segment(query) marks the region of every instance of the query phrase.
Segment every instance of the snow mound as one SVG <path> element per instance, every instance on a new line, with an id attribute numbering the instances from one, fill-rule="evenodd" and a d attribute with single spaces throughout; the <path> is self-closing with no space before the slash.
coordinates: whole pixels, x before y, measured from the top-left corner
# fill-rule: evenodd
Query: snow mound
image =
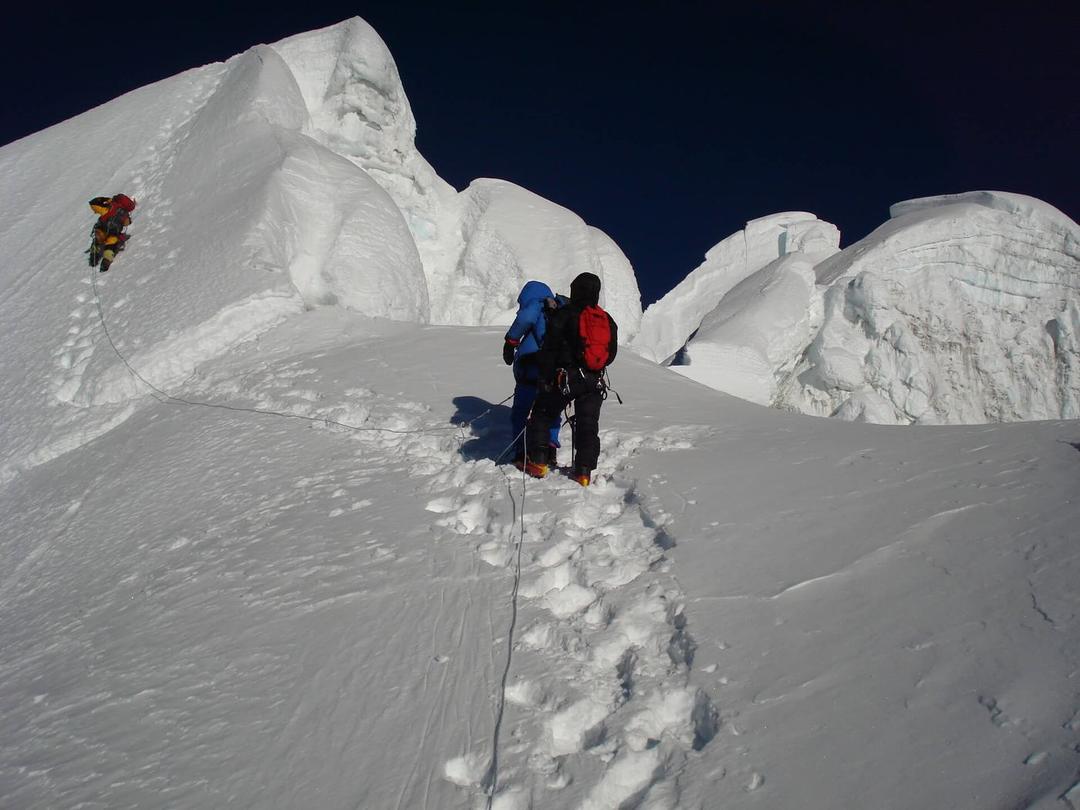
<path id="1" fill-rule="evenodd" d="M 824 285 L 822 324 L 776 403 L 809 413 L 900 424 L 971 423 L 1080 417 L 1080 227 L 1046 203 L 1016 194 L 977 192 L 916 200 L 892 206 L 893 218 L 867 237 L 816 267 L 818 283 Z"/>
<path id="2" fill-rule="evenodd" d="M 602 232 L 585 224 L 576 214 L 508 181 L 482 179 L 474 181 L 462 195 L 467 200 L 461 227 L 465 245 L 454 276 L 447 281 L 453 285 L 432 297 L 442 307 L 433 314 L 436 321 L 452 319 L 465 324 L 508 324 L 516 311 L 516 299 L 524 283 L 531 279 L 543 280 L 556 292 L 569 294 L 569 284 L 578 273 L 590 271 L 602 279 L 601 305 L 608 309 L 628 338 L 633 334 L 641 317 L 640 294 L 630 264 L 614 242 Z"/>
<path id="3" fill-rule="evenodd" d="M 592 270 L 606 282 L 611 311 L 629 339 L 641 318 L 640 296 L 631 265 L 614 242 L 571 212 L 521 188 L 501 181 L 477 181 L 461 194 L 440 178 L 415 147 L 416 123 L 393 58 L 378 34 L 364 21 L 357 17 L 327 28 L 291 37 L 272 46 L 292 71 L 307 113 L 303 134 L 360 167 L 390 195 L 404 219 L 421 258 L 431 305 L 430 320 L 436 323 L 477 325 L 505 321 L 524 282 L 534 277 L 565 291 L 575 271 Z"/>
<path id="4" fill-rule="evenodd" d="M 821 322 L 812 261 L 803 253 L 797 252 L 779 258 L 737 284 L 702 321 L 693 338 L 672 369 L 698 382 L 760 404 L 769 404 Z"/>
<path id="5" fill-rule="evenodd" d="M 799 251 L 822 258 L 839 250 L 840 233 L 836 227 L 807 212 L 785 212 L 749 221 L 743 230 L 729 236 L 707 252 L 705 261 L 665 296 L 647 309 L 642 318 L 640 330 L 631 345 L 638 353 L 657 362 L 669 362 L 702 324 L 704 319 L 736 285 L 778 258 Z"/>
<path id="6" fill-rule="evenodd" d="M 429 279 L 435 280 L 447 274 L 460 250 L 459 222 L 461 203 L 455 189 L 439 177 L 415 146 L 416 122 L 391 53 L 375 30 L 361 18 L 353 18 L 329 27 L 293 36 L 271 46 L 291 68 L 309 116 L 303 132 L 322 145 L 359 166 L 391 196 L 404 217 L 421 256 Z"/>
<path id="7" fill-rule="evenodd" d="M 944 424 L 1080 417 L 1080 228 L 1045 202 L 1016 194 L 984 191 L 906 201 L 893 206 L 891 219 L 861 241 L 837 253 L 831 227 L 790 213 L 757 221 L 711 250 L 706 263 L 645 314 L 634 348 L 699 382 L 756 402 L 815 415 L 891 424 Z M 775 250 L 781 257 L 759 268 L 756 263 Z"/>

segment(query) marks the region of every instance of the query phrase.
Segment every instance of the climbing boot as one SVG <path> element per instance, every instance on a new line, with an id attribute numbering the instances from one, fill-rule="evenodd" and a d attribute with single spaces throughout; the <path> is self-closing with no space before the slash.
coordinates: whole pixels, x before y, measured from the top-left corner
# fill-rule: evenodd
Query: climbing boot
<path id="1" fill-rule="evenodd" d="M 549 471 L 549 466 L 545 463 L 527 460 L 524 467 L 524 472 L 532 477 L 540 479 L 546 477 Z"/>
<path id="2" fill-rule="evenodd" d="M 582 486 L 587 488 L 591 482 L 591 470 L 588 469 L 582 466 L 576 466 L 573 471 L 571 478 Z"/>

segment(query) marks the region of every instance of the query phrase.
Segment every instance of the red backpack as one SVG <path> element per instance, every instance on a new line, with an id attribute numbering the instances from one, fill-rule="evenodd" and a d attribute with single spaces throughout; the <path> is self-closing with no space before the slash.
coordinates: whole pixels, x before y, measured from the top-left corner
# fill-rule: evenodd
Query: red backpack
<path id="1" fill-rule="evenodd" d="M 611 362 L 610 349 L 613 336 L 610 317 L 600 306 L 588 305 L 581 311 L 578 322 L 578 330 L 581 346 L 581 359 L 584 367 L 589 371 L 600 372 Z"/>

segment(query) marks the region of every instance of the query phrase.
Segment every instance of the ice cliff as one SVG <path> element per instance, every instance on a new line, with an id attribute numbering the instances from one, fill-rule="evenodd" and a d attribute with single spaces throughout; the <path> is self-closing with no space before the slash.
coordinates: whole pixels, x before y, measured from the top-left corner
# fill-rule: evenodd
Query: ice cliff
<path id="1" fill-rule="evenodd" d="M 979 192 L 914 200 L 892 207 L 892 219 L 860 242 L 815 268 L 819 284 L 825 285 L 823 323 L 782 392 L 778 401 L 811 413 L 836 413 L 843 417 L 895 423 L 958 423 L 1080 417 L 1080 228 L 1053 207 L 1024 195 Z"/>
<path id="2" fill-rule="evenodd" d="M 1050 205 L 1023 195 L 986 191 L 911 200 L 891 207 L 891 219 L 858 243 L 836 253 L 834 242 L 797 243 L 760 269 L 763 248 L 742 247 L 767 244 L 760 231 L 788 228 L 791 214 L 757 220 L 710 251 L 707 262 L 669 295 L 646 312 L 635 345 L 645 355 L 672 361 L 676 370 L 703 383 L 757 402 L 811 414 L 894 424 L 936 424 L 1080 417 L 1080 228 Z"/>
<path id="3" fill-rule="evenodd" d="M 308 113 L 299 126 L 302 133 L 331 152 L 345 157 L 386 190 L 407 226 L 421 261 L 429 308 L 417 319 L 440 323 L 468 325 L 509 322 L 520 287 L 534 277 L 565 293 L 573 276 L 588 269 L 604 280 L 606 301 L 629 339 L 641 318 L 640 296 L 630 263 L 612 240 L 570 211 L 507 181 L 478 180 L 460 194 L 441 178 L 415 148 L 416 123 L 391 54 L 375 31 L 365 21 L 355 18 L 328 28 L 295 36 L 271 46 L 289 67 Z M 386 312 L 392 317 L 416 319 L 409 314 Z"/>

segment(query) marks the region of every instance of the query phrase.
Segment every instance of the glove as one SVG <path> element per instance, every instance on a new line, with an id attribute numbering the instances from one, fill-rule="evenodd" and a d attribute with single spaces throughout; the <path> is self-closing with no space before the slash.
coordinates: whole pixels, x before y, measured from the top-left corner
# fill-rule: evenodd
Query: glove
<path id="1" fill-rule="evenodd" d="M 506 365 L 512 365 L 514 361 L 516 345 L 507 340 L 504 344 L 502 352 L 503 360 Z"/>

